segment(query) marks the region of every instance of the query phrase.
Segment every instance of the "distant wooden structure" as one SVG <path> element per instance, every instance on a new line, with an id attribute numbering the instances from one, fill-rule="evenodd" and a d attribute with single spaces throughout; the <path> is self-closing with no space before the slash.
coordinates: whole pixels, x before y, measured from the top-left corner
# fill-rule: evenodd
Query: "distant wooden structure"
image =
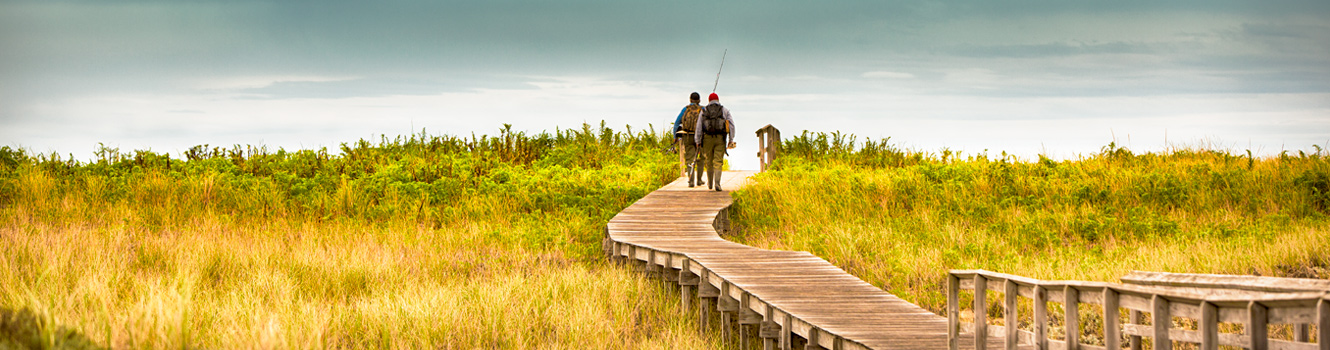
<path id="1" fill-rule="evenodd" d="M 947 320 L 850 275 L 823 259 L 809 253 L 760 249 L 724 240 L 717 232 L 728 232 L 728 207 L 732 202 L 729 193 L 686 187 L 687 178 L 682 178 L 640 199 L 609 221 L 603 243 L 604 252 L 616 262 L 631 265 L 650 276 L 678 285 L 684 308 L 708 327 L 714 313 L 719 313 L 719 325 L 723 339 L 744 349 L 760 340 L 765 349 L 943 349 L 948 345 Z M 754 172 L 724 172 L 722 188 L 739 189 Z M 967 340 L 961 339 L 960 346 L 973 347 Z"/>
<path id="2" fill-rule="evenodd" d="M 780 130 L 769 124 L 756 131 L 758 142 L 758 151 L 757 155 L 760 160 L 760 170 L 765 172 L 778 155 L 781 141 Z"/>
<path id="3" fill-rule="evenodd" d="M 1143 338 L 1150 338 L 1156 350 L 1172 349 L 1174 342 L 1195 343 L 1203 350 L 1216 350 L 1220 345 L 1251 349 L 1330 350 L 1330 301 L 1330 281 L 1284 278 L 1135 272 L 1122 278 L 1124 284 L 1077 281 L 1046 281 L 980 270 L 954 270 L 949 272 L 948 295 L 949 349 L 957 349 L 966 337 L 961 335 L 959 290 L 973 290 L 973 339 L 1001 339 L 1004 349 L 1120 349 L 1122 335 L 1126 334 L 1130 349 L 1141 349 Z M 989 290 L 1003 293 L 1004 325 L 1018 324 L 1018 297 L 1031 298 L 1032 331 L 987 324 L 987 297 Z M 1103 346 L 1094 346 L 1080 342 L 1079 304 L 1092 304 L 1102 307 Z M 1056 340 L 1049 336 L 1047 302 L 1063 303 L 1063 340 Z M 1269 339 L 1268 326 L 1273 324 L 1291 324 L 1295 329 L 1294 340 Z M 1199 327 L 1195 330 L 1174 328 L 1174 316 L 1194 319 Z M 1220 322 L 1244 324 L 1243 334 L 1220 332 Z M 1307 324 L 1317 324 L 1318 343 L 1309 343 Z M 1128 321 L 1120 320 L 1120 309 L 1128 309 Z M 1142 313 L 1150 313 L 1150 325 L 1143 324 Z"/>

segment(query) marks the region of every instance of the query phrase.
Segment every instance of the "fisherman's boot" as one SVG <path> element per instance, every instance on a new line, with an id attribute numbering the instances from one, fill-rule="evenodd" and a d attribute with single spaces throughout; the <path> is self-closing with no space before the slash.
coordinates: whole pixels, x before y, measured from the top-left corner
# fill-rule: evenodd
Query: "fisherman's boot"
<path id="1" fill-rule="evenodd" d="M 688 168 L 688 188 L 693 188 L 694 181 L 698 181 L 697 174 L 697 169 L 693 169 L 693 165 L 689 163 Z"/>
<path id="2" fill-rule="evenodd" d="M 715 191 L 722 191 L 721 184 L 721 169 L 715 169 L 710 179 L 714 184 Z"/>

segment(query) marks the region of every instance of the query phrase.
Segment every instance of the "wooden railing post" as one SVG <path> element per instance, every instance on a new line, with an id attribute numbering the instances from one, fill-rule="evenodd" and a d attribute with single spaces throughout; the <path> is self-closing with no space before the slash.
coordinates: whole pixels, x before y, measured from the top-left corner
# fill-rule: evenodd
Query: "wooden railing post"
<path id="1" fill-rule="evenodd" d="M 1129 310 L 1129 323 L 1136 325 L 1141 325 L 1143 322 L 1143 316 L 1141 312 L 1137 310 Z M 1131 335 L 1129 338 L 1129 346 L 1130 350 L 1142 350 L 1142 340 L 1140 336 L 1136 335 Z"/>
<path id="2" fill-rule="evenodd" d="M 1268 350 L 1268 308 L 1261 304 L 1253 301 L 1248 303 L 1248 307 L 1249 321 L 1247 325 L 1247 330 L 1250 337 L 1251 345 L 1250 350 Z"/>
<path id="3" fill-rule="evenodd" d="M 987 343 L 987 308 L 986 303 L 987 279 L 981 274 L 976 274 L 974 278 L 974 298 L 973 303 L 974 325 L 975 350 L 985 350 Z"/>
<path id="4" fill-rule="evenodd" d="M 1317 327 L 1318 331 L 1317 342 L 1320 350 L 1330 350 L 1330 300 L 1324 298 L 1318 302 L 1317 313 Z"/>
<path id="5" fill-rule="evenodd" d="M 1171 350 L 1172 343 L 1168 333 L 1172 323 L 1168 302 L 1164 297 L 1155 294 L 1152 299 L 1152 319 L 1154 338 L 1154 350 Z"/>
<path id="6" fill-rule="evenodd" d="M 1035 348 L 1039 350 L 1048 350 L 1047 317 L 1047 295 L 1046 288 L 1037 284 L 1034 288 L 1033 303 L 1033 316 L 1035 339 Z"/>
<path id="7" fill-rule="evenodd" d="M 1218 309 L 1216 305 L 1212 303 L 1202 301 L 1200 309 L 1201 313 L 1198 327 L 1198 331 L 1201 338 L 1201 350 L 1218 350 Z"/>
<path id="8" fill-rule="evenodd" d="M 1064 286 L 1064 318 L 1066 350 L 1080 350 L 1079 335 L 1079 291 L 1070 285 Z"/>
<path id="9" fill-rule="evenodd" d="M 1019 342 L 1018 313 L 1018 287 L 1015 281 L 1007 279 L 1004 284 L 1004 313 L 1005 335 L 1005 350 L 1016 350 Z"/>
<path id="10" fill-rule="evenodd" d="M 959 346 L 958 342 L 959 340 L 959 287 L 960 281 L 957 275 L 950 273 L 948 275 L 948 346 L 949 350 L 958 350 Z"/>
<path id="11" fill-rule="evenodd" d="M 1105 349 L 1118 350 L 1121 348 L 1120 343 L 1120 315 L 1119 311 L 1120 303 L 1118 292 L 1111 288 L 1104 288 L 1102 295 L 1103 299 L 1104 339 Z"/>

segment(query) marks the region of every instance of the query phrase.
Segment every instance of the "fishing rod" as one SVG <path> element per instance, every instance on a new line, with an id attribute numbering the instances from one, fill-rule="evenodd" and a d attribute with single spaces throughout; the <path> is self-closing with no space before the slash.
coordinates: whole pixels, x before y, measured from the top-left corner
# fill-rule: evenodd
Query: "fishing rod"
<path id="1" fill-rule="evenodd" d="M 721 71 L 723 71 L 723 66 L 727 52 L 729 50 L 725 49 L 724 53 L 723 51 L 722 61 L 716 77 L 715 83 L 713 85 L 713 89 L 712 93 L 715 93 L 716 89 L 718 85 L 719 78 L 721 74 Z"/>

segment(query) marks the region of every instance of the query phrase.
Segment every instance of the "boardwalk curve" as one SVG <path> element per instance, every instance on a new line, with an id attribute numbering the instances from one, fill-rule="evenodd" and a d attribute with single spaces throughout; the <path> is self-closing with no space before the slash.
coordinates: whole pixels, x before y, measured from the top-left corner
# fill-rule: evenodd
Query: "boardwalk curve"
<path id="1" fill-rule="evenodd" d="M 796 341 L 811 349 L 948 349 L 948 320 L 871 285 L 818 257 L 806 252 L 760 249 L 724 240 L 717 232 L 728 230 L 728 208 L 732 202 L 729 192 L 685 187 L 686 179 L 682 178 L 642 198 L 608 221 L 603 249 L 613 260 L 634 265 L 651 275 L 679 284 L 686 312 L 696 307 L 696 314 L 705 326 L 711 312 L 720 312 L 723 339 L 745 346 L 754 329 L 766 348 L 790 349 Z M 737 189 L 746 184 L 754 172 L 725 172 L 722 188 Z M 959 347 L 973 348 L 972 338 L 961 337 Z"/>

